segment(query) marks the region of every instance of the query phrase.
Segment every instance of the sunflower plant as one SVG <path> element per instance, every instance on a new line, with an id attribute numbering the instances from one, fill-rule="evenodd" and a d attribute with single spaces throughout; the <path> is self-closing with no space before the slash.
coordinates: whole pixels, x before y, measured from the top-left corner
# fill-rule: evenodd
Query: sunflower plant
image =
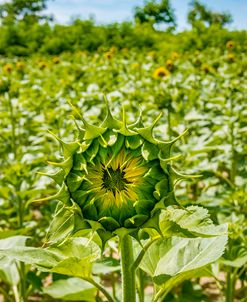
<path id="1" fill-rule="evenodd" d="M 39 202 L 59 201 L 43 247 L 24 246 L 25 238 L 15 241 L 14 247 L 0 249 L 0 255 L 34 265 L 42 271 L 70 276 L 67 286 L 79 278 L 76 284 L 87 290 L 88 295 L 80 297 L 87 301 L 93 301 L 97 292 L 101 293 L 102 300 L 132 302 L 145 300 L 145 285 L 143 281 L 145 274 L 151 276 L 153 283 L 153 301 L 161 301 L 173 287 L 188 278 L 204 275 L 213 274 L 210 264 L 215 261 L 223 254 L 227 239 L 227 225 L 215 226 L 210 219 L 207 210 L 197 206 L 182 207 L 175 197 L 175 187 L 183 179 L 196 177 L 179 173 L 172 164 L 177 157 L 172 155 L 172 147 L 184 133 L 171 141 L 164 141 L 154 136 L 153 129 L 161 117 L 161 114 L 148 126 L 143 125 L 141 113 L 136 123 L 127 124 L 125 110 L 123 110 L 122 120 L 115 119 L 107 105 L 107 116 L 100 125 L 89 124 L 75 107 L 76 114 L 75 123 L 77 128 L 78 136 L 75 141 L 68 143 L 53 134 L 63 149 L 63 162 L 49 162 L 57 169 L 52 173 L 40 173 L 51 177 L 60 187 L 58 193 L 52 196 L 37 200 Z M 97 278 L 105 272 L 119 271 L 122 285 L 119 293 L 112 289 L 112 295 Z M 120 266 L 104 268 L 111 259 L 108 248 L 115 244 L 119 253 Z"/>

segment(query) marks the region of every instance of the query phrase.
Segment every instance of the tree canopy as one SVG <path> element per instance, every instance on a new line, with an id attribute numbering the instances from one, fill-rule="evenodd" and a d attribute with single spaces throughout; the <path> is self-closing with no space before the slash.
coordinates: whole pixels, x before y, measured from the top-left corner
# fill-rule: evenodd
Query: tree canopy
<path id="1" fill-rule="evenodd" d="M 34 22 L 48 17 L 39 14 L 46 8 L 46 4 L 48 0 L 11 0 L 0 5 L 0 18 L 3 24 L 7 24 L 14 23 L 17 21 L 23 20 L 28 22 Z"/>
<path id="2" fill-rule="evenodd" d="M 227 24 L 231 23 L 233 21 L 232 18 L 231 14 L 226 12 L 215 12 L 207 7 L 199 1 L 198 0 L 194 0 L 190 3 L 191 9 L 188 14 L 188 21 L 193 27 L 197 25 L 198 23 L 202 24 L 202 23 L 207 26 L 218 25 L 221 27 L 223 27 Z"/>
<path id="3" fill-rule="evenodd" d="M 145 23 L 148 22 L 152 24 L 152 25 L 157 24 L 165 23 L 172 27 L 176 27 L 176 19 L 175 15 L 174 10 L 169 0 L 162 0 L 160 1 L 152 0 L 150 1 L 145 1 L 144 6 L 142 7 L 136 7 L 135 10 L 134 16 L 137 21 L 141 23 Z"/>

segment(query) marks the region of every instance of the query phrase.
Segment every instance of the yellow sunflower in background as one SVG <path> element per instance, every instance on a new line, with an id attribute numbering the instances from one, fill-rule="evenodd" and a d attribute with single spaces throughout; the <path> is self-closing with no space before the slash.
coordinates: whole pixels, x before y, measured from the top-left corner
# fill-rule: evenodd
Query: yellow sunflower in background
<path id="1" fill-rule="evenodd" d="M 171 70 L 172 69 L 174 65 L 172 60 L 170 59 L 169 58 L 166 62 L 166 65 L 169 70 Z"/>
<path id="2" fill-rule="evenodd" d="M 234 42 L 230 40 L 230 42 L 229 40 L 226 44 L 226 48 L 228 49 L 232 49 L 234 46 Z"/>
<path id="3" fill-rule="evenodd" d="M 46 62 L 40 61 L 38 64 L 39 69 L 42 70 L 46 68 L 48 66 Z"/>
<path id="4" fill-rule="evenodd" d="M 235 57 L 233 53 L 229 53 L 227 57 L 228 61 L 230 62 L 234 62 L 235 61 Z"/>
<path id="5" fill-rule="evenodd" d="M 173 52 L 171 56 L 172 60 L 175 60 L 179 58 L 179 54 L 177 52 Z"/>
<path id="6" fill-rule="evenodd" d="M 166 77 L 170 75 L 170 73 L 167 69 L 163 67 L 160 67 L 156 69 L 153 73 L 153 77 L 157 79 L 158 78 L 162 78 Z"/>
<path id="7" fill-rule="evenodd" d="M 16 68 L 18 71 L 22 71 L 24 69 L 25 65 L 25 63 L 21 61 L 18 61 L 16 64 Z"/>
<path id="8" fill-rule="evenodd" d="M 113 57 L 113 53 L 109 51 L 105 53 L 104 54 L 104 58 L 105 58 L 109 60 Z"/>
<path id="9" fill-rule="evenodd" d="M 11 73 L 13 69 L 13 66 L 10 64 L 5 64 L 3 67 L 3 71 L 6 73 Z"/>
<path id="10" fill-rule="evenodd" d="M 53 57 L 52 61 L 54 64 L 58 64 L 60 62 L 60 58 L 58 56 L 54 56 L 56 57 Z"/>

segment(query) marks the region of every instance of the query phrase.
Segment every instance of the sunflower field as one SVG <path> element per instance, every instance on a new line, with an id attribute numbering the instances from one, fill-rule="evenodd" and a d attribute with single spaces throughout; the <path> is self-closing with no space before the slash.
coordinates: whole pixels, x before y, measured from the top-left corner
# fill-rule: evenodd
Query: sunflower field
<path id="1" fill-rule="evenodd" d="M 73 53 L 66 51 L 53 55 L 39 53 L 28 56 L 0 56 L 0 302 L 55 301 L 119 301 L 128 302 L 169 301 L 173 302 L 216 301 L 220 302 L 247 301 L 247 277 L 246 134 L 247 130 L 246 81 L 247 60 L 246 55 L 246 44 L 233 39 L 211 47 L 181 51 L 177 49 L 147 48 L 140 51 L 133 48 L 112 46 L 100 48 L 96 51 L 77 50 Z"/>

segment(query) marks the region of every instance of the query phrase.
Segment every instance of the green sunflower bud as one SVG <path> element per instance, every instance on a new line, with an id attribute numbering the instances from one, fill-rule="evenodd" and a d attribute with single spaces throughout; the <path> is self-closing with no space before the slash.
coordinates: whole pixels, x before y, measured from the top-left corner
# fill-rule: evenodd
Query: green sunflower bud
<path id="1" fill-rule="evenodd" d="M 99 224 L 104 231 L 112 232 L 119 228 L 136 229 L 140 227 L 152 217 L 160 208 L 177 203 L 174 194 L 174 184 L 176 180 L 184 177 L 173 169 L 170 163 L 175 157 L 171 158 L 171 148 L 178 138 L 170 142 L 158 141 L 153 135 L 153 129 L 161 115 L 148 127 L 142 126 L 141 115 L 137 122 L 131 125 L 126 125 L 126 117 L 123 111 L 123 121 L 115 119 L 108 108 L 107 116 L 100 126 L 91 125 L 82 118 L 84 128 L 77 127 L 79 132 L 77 142 L 67 143 L 54 136 L 60 143 L 64 153 L 64 162 L 50 164 L 61 168 L 61 172 L 50 175 L 61 187 L 60 191 L 53 197 L 46 198 L 46 200 L 55 199 L 62 201 L 66 205 L 77 204 L 81 210 L 81 217 L 91 225 Z"/>

